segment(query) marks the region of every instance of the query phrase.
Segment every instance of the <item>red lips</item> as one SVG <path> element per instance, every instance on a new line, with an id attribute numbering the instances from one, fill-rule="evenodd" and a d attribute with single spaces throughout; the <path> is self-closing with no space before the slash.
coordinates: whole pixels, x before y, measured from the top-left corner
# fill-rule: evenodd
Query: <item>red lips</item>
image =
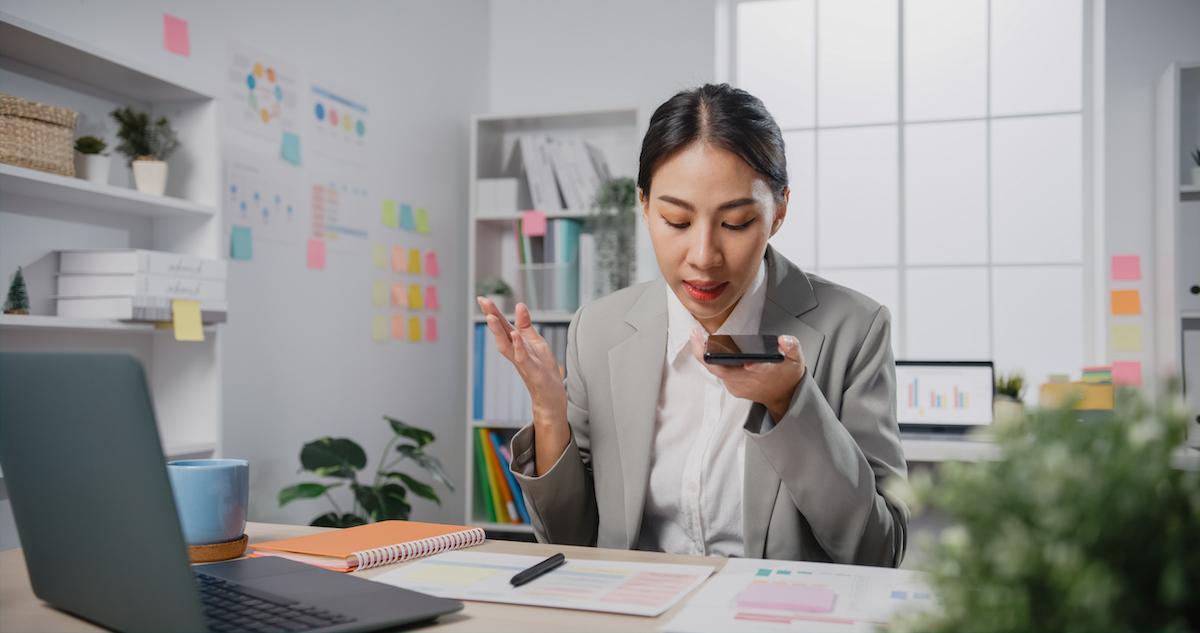
<path id="1" fill-rule="evenodd" d="M 724 291 L 728 286 L 730 282 L 720 282 L 700 280 L 682 281 L 683 287 L 690 297 L 698 301 L 707 302 L 716 300 Z"/>

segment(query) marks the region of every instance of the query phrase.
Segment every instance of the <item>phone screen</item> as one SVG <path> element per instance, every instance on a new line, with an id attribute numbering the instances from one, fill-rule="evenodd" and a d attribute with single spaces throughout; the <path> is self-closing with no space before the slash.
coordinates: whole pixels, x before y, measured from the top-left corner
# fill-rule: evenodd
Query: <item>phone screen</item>
<path id="1" fill-rule="evenodd" d="M 710 335 L 707 340 L 704 358 L 706 363 L 715 364 L 741 364 L 751 362 L 782 362 L 784 358 L 778 347 L 778 335 Z"/>

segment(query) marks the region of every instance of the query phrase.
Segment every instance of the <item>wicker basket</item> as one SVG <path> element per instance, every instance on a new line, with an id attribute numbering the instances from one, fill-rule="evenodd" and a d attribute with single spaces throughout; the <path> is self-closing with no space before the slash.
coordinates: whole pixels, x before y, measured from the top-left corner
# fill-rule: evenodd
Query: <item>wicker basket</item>
<path id="1" fill-rule="evenodd" d="M 65 108 L 43 104 L 0 93 L 0 162 L 68 176 L 74 176 L 73 136 L 78 113 Z"/>

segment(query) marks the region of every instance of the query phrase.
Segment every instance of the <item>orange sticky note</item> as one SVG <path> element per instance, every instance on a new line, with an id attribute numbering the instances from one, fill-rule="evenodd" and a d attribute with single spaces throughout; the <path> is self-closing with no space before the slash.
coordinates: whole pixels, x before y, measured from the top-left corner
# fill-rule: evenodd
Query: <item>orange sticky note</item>
<path id="1" fill-rule="evenodd" d="M 391 264 L 393 272 L 406 272 L 406 267 L 405 252 L 401 247 L 393 246 L 392 251 L 392 260 Z"/>
<path id="2" fill-rule="evenodd" d="M 1111 276 L 1112 280 L 1123 281 L 1137 281 L 1141 279 L 1140 256 L 1136 255 L 1114 255 L 1111 259 Z"/>
<path id="3" fill-rule="evenodd" d="M 430 310 L 437 310 L 439 306 L 437 287 L 433 285 L 428 285 L 425 290 L 425 309 Z"/>
<path id="4" fill-rule="evenodd" d="M 307 249 L 307 262 L 308 268 L 313 269 L 322 270 L 325 268 L 326 256 L 326 245 L 323 239 L 309 239 Z"/>
<path id="5" fill-rule="evenodd" d="M 1114 290 L 1110 292 L 1111 308 L 1112 315 L 1137 315 L 1141 314 L 1141 310 L 1140 295 L 1138 290 Z"/>
<path id="6" fill-rule="evenodd" d="M 199 342 L 204 341 L 204 334 L 202 324 L 200 308 L 200 302 L 196 300 L 173 299 L 172 304 L 173 327 L 175 340 L 180 341 L 192 341 Z"/>
<path id="7" fill-rule="evenodd" d="M 420 317 L 413 316 L 408 318 L 408 337 L 410 342 L 420 342 L 422 338 Z"/>
<path id="8" fill-rule="evenodd" d="M 523 212 L 521 222 L 522 234 L 529 237 L 544 236 L 546 232 L 547 223 L 545 213 L 541 211 L 532 210 Z"/>
<path id="9" fill-rule="evenodd" d="M 398 314 L 391 317 L 391 337 L 396 340 L 404 340 L 404 317 Z"/>
<path id="10" fill-rule="evenodd" d="M 1117 361 L 1112 364 L 1113 383 L 1120 385 L 1128 385 L 1139 386 L 1143 384 L 1142 379 L 1142 367 L 1140 361 Z"/>
<path id="11" fill-rule="evenodd" d="M 163 13 L 163 32 L 164 38 L 163 45 L 166 50 L 186 57 L 190 55 L 190 42 L 187 21 L 172 15 Z"/>
<path id="12" fill-rule="evenodd" d="M 438 330 L 436 317 L 427 317 L 425 324 L 425 330 L 426 340 L 430 342 L 436 342 L 438 339 Z"/>
<path id="13" fill-rule="evenodd" d="M 410 284 L 408 291 L 408 308 L 412 310 L 419 310 L 423 309 L 423 298 L 421 292 L 421 287 L 417 284 Z"/>
<path id="14" fill-rule="evenodd" d="M 402 307 L 407 307 L 404 284 L 397 283 L 393 283 L 391 289 L 391 302 L 393 306 Z"/>
<path id="15" fill-rule="evenodd" d="M 421 252 L 417 249 L 410 249 L 408 263 L 408 274 L 420 275 L 421 271 Z"/>
<path id="16" fill-rule="evenodd" d="M 428 276 L 435 278 L 439 276 L 439 269 L 437 253 L 432 250 L 426 252 L 425 259 L 425 271 Z"/>

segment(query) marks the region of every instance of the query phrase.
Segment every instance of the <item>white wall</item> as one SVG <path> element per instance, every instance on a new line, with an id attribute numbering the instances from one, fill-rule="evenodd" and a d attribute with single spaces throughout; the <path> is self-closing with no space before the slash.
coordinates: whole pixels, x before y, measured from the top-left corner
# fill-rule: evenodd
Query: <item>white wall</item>
<path id="1" fill-rule="evenodd" d="M 677 91 L 715 80 L 717 0 L 608 0 L 601 2 L 578 0 L 492 0 L 490 34 L 489 112 L 496 113 L 548 112 L 633 107 L 640 109 L 639 139 L 654 109 Z M 658 277 L 658 270 L 644 230 L 640 228 L 637 271 L 639 281 Z M 636 174 L 636 164 L 618 170 Z"/>
<path id="2" fill-rule="evenodd" d="M 1173 62 L 1200 62 L 1200 0 L 1107 0 L 1105 8 L 1104 173 L 1096 175 L 1104 181 L 1105 230 L 1108 254 L 1139 254 L 1143 257 L 1142 273 L 1145 279 L 1139 286 L 1143 292 L 1143 314 L 1140 321 L 1146 333 L 1146 367 L 1156 367 L 1151 334 L 1154 321 L 1154 225 L 1154 151 L 1155 87 L 1166 66 Z"/>

